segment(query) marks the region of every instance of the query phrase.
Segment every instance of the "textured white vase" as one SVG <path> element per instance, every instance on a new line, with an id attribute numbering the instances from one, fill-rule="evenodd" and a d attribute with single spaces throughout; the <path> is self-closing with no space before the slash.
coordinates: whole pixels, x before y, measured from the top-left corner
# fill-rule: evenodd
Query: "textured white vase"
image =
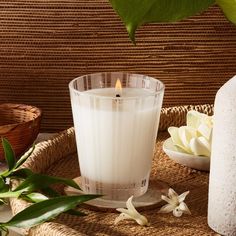
<path id="1" fill-rule="evenodd" d="M 213 230 L 223 235 L 228 235 L 232 236 L 236 235 L 236 76 L 235 76 L 221 87 L 217 93 L 215 100 L 214 113 L 214 121 L 212 145 L 212 149 L 210 175 L 208 209 L 208 224 Z"/>

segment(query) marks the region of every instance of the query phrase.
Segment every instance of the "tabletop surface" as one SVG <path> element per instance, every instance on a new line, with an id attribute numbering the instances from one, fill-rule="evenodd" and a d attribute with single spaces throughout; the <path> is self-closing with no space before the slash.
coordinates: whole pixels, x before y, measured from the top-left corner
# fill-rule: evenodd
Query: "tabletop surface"
<path id="1" fill-rule="evenodd" d="M 179 194 L 189 190 L 190 192 L 186 199 L 186 203 L 191 210 L 192 216 L 184 215 L 179 218 L 174 217 L 172 213 L 166 214 L 158 214 L 159 208 L 143 209 L 141 213 L 148 218 L 151 224 L 149 227 L 141 227 L 134 222 L 128 221 L 120 222 L 120 225 L 114 225 L 114 219 L 118 216 L 118 212 L 105 211 L 100 209 L 93 209 L 87 206 L 81 206 L 80 210 L 84 211 L 88 216 L 78 218 L 78 217 L 65 214 L 60 215 L 54 222 L 43 224 L 30 230 L 31 232 L 40 236 L 47 230 L 49 236 L 56 232 L 64 236 L 71 235 L 155 235 L 159 235 L 163 236 L 168 235 L 216 235 L 208 226 L 207 219 L 208 184 L 209 172 L 197 171 L 174 162 L 166 156 L 162 150 L 162 146 L 163 142 L 168 136 L 167 132 L 160 132 L 158 136 L 153 162 L 151 176 L 151 181 L 155 181 L 159 179 L 168 183 Z M 79 168 L 73 130 L 69 130 L 68 133 L 65 133 L 54 140 L 43 145 L 42 150 L 42 155 L 38 152 L 36 156 L 32 158 L 32 162 L 28 163 L 31 168 L 36 168 L 41 172 L 69 178 L 73 178 L 79 175 Z M 18 209 L 24 207 L 21 203 L 14 201 L 13 206 Z M 62 193 L 64 189 L 62 186 L 55 188 Z"/>

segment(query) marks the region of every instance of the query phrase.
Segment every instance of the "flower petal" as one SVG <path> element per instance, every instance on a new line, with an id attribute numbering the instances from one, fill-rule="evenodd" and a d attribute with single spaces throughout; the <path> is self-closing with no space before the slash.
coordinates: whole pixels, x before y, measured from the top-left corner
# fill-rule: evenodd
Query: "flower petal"
<path id="1" fill-rule="evenodd" d="M 149 224 L 149 223 L 146 217 L 140 214 L 135 208 L 132 203 L 133 196 L 132 196 L 127 200 L 126 205 L 128 209 L 122 208 L 117 208 L 116 210 L 122 213 L 115 219 L 115 224 L 116 224 L 120 221 L 124 219 L 130 219 L 134 220 L 139 224 L 143 226 L 148 226 Z"/>
<path id="2" fill-rule="evenodd" d="M 149 226 L 150 224 L 145 216 L 141 215 L 140 216 L 140 217 L 136 219 L 136 221 L 139 225 L 144 226 Z"/>
<path id="3" fill-rule="evenodd" d="M 197 130 L 200 134 L 200 135 L 204 137 L 208 140 L 210 140 L 211 135 L 212 131 L 212 127 L 210 127 L 206 124 L 205 123 L 201 123 L 198 128 Z"/>
<path id="4" fill-rule="evenodd" d="M 209 157 L 210 156 L 210 152 L 208 148 L 203 142 L 202 138 L 205 138 L 203 137 L 200 138 L 202 139 L 198 138 L 192 138 L 190 141 L 190 147 L 192 151 L 194 154 L 195 155 L 201 155 Z"/>
<path id="5" fill-rule="evenodd" d="M 117 208 L 116 210 L 122 213 L 124 213 L 128 215 L 130 214 L 129 210 L 124 208 Z"/>
<path id="6" fill-rule="evenodd" d="M 167 204 L 163 206 L 162 206 L 158 212 L 159 213 L 167 213 L 172 212 L 175 208 L 175 206 L 171 204 Z"/>
<path id="7" fill-rule="evenodd" d="M 197 137 L 197 134 L 196 129 L 195 129 L 191 127 L 186 126 L 182 126 L 178 129 L 179 137 L 181 140 L 185 148 L 188 152 L 192 152 L 191 151 L 189 147 L 189 143 L 191 139 L 191 138 L 196 137 Z"/>
<path id="8" fill-rule="evenodd" d="M 170 204 L 177 206 L 179 205 L 178 196 L 178 194 L 171 188 L 169 188 L 168 195 L 168 196 L 170 199 Z"/>
<path id="9" fill-rule="evenodd" d="M 178 207 L 176 207 L 173 211 L 173 215 L 176 217 L 181 217 L 183 213 L 183 211 L 180 211 L 182 210 Z"/>
<path id="10" fill-rule="evenodd" d="M 139 214 L 133 205 L 132 200 L 133 200 L 133 196 L 132 196 L 127 200 L 126 205 L 126 206 L 129 212 L 132 212 L 134 214 Z"/>
<path id="11" fill-rule="evenodd" d="M 168 196 L 169 198 L 178 197 L 178 194 L 171 188 L 169 188 L 168 192 Z"/>
<path id="12" fill-rule="evenodd" d="M 174 203 L 173 202 L 171 199 L 164 195 L 161 195 L 161 199 L 170 204 Z"/>
<path id="13" fill-rule="evenodd" d="M 117 218 L 116 216 L 114 223 L 115 225 L 119 223 L 120 221 L 124 220 L 129 219 L 129 220 L 133 218 L 128 215 L 124 213 L 121 213 Z"/>
<path id="14" fill-rule="evenodd" d="M 209 116 L 203 113 L 201 113 L 201 123 L 203 123 L 210 127 L 213 127 L 213 116 Z"/>
<path id="15" fill-rule="evenodd" d="M 176 207 L 178 205 L 179 205 L 178 199 L 176 197 L 172 198 L 168 198 L 167 196 L 163 195 L 161 195 L 161 199 L 170 204 Z"/>
<path id="16" fill-rule="evenodd" d="M 187 115 L 187 126 L 192 127 L 196 129 L 197 129 L 200 123 L 201 119 L 201 113 L 198 112 L 194 110 L 192 110 L 188 112 Z"/>
<path id="17" fill-rule="evenodd" d="M 188 148 L 186 148 L 182 142 L 180 137 L 179 136 L 179 128 L 175 127 L 170 127 L 169 126 L 168 131 L 171 136 L 171 138 L 174 144 L 175 145 L 180 148 L 184 150 L 184 151 L 188 153 Z"/>
<path id="18" fill-rule="evenodd" d="M 209 141 L 210 140 L 208 140 L 204 137 L 202 136 L 198 138 L 201 143 L 206 149 L 209 154 L 209 155 L 206 156 L 210 156 L 211 152 L 211 145 Z"/>
<path id="19" fill-rule="evenodd" d="M 191 192 L 189 191 L 187 191 L 178 196 L 178 199 L 179 203 L 183 202 L 188 194 Z"/>
<path id="20" fill-rule="evenodd" d="M 191 215 L 191 212 L 186 204 L 187 203 L 181 202 L 179 206 L 180 210 L 182 211 L 186 214 Z"/>

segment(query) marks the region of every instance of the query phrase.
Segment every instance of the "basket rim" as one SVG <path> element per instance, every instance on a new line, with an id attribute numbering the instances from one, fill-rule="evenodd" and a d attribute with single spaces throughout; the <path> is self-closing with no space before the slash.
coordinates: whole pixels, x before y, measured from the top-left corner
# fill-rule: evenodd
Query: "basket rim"
<path id="1" fill-rule="evenodd" d="M 42 114 L 42 110 L 39 108 L 35 106 L 31 105 L 15 103 L 4 103 L 0 104 L 0 110 L 6 108 L 8 108 L 22 111 L 26 111 L 26 110 L 31 112 L 35 114 L 37 116 L 33 119 L 31 119 L 27 121 L 21 122 L 12 123 L 4 125 L 0 125 L 1 128 L 4 128 L 14 126 L 21 124 L 27 124 L 32 122 L 40 118 L 41 118 Z"/>

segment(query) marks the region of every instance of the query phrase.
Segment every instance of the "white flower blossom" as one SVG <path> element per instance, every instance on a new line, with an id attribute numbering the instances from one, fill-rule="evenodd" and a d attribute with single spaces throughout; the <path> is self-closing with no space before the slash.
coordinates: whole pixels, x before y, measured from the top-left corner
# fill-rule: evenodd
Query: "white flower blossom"
<path id="1" fill-rule="evenodd" d="M 116 210 L 122 213 L 117 217 L 116 218 L 114 224 L 118 224 L 121 220 L 127 220 L 125 219 L 131 220 L 135 220 L 139 225 L 144 226 L 149 226 L 149 223 L 146 217 L 140 214 L 135 208 L 132 203 L 133 197 L 132 195 L 127 201 L 126 204 L 127 209 L 123 208 L 117 208 Z"/>
<path id="2" fill-rule="evenodd" d="M 211 141 L 212 137 L 213 121 L 212 116 L 208 116 L 205 114 L 192 110 L 187 113 L 187 126 L 175 127 L 169 127 L 168 131 L 174 144 L 180 152 L 183 152 L 196 155 L 200 155 L 210 157 L 211 153 Z"/>
<path id="3" fill-rule="evenodd" d="M 184 202 L 184 201 L 186 197 L 189 193 L 189 191 L 187 191 L 179 195 L 171 188 L 170 188 L 167 196 L 162 195 L 161 198 L 169 204 L 164 205 L 159 211 L 159 213 L 168 213 L 173 212 L 173 215 L 176 217 L 181 217 L 183 213 L 188 214 L 190 215 L 191 213 L 189 209 L 185 203 Z"/>

